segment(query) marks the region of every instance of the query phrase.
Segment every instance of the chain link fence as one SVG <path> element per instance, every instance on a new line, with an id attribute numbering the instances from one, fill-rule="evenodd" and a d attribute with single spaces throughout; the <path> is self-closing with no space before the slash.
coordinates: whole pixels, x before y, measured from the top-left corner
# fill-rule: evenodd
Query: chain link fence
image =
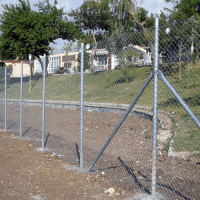
<path id="1" fill-rule="evenodd" d="M 92 106 L 96 107 L 93 112 L 85 114 L 84 123 L 84 163 L 91 170 L 97 170 L 104 177 L 121 187 L 134 191 L 142 190 L 150 194 L 151 192 L 151 181 L 147 181 L 142 176 L 148 177 L 151 180 L 152 142 L 152 124 L 153 115 L 152 111 L 153 103 L 153 86 L 152 77 L 153 61 L 150 46 L 146 37 L 142 32 L 136 33 L 125 33 L 117 37 L 113 37 L 99 42 L 95 45 L 90 45 L 93 50 L 89 51 L 93 59 L 86 61 L 90 63 L 90 73 L 84 75 L 84 102 L 93 102 Z M 150 30 L 148 37 L 150 42 L 154 44 L 154 36 Z M 130 104 L 135 105 L 134 108 Z"/>
<path id="2" fill-rule="evenodd" d="M 199 22 L 193 18 L 179 22 L 171 21 L 164 23 L 160 22 L 160 41 L 159 50 L 162 57 L 162 63 L 160 66 L 160 70 L 163 74 L 160 73 L 158 88 L 159 86 L 158 108 L 163 112 L 167 113 L 171 120 L 169 125 L 163 132 L 159 130 L 158 141 L 166 137 L 164 145 L 161 149 L 165 151 L 157 159 L 157 165 L 158 179 L 160 175 L 161 184 L 166 183 L 165 193 L 170 191 L 170 198 L 194 199 L 198 199 L 200 195 L 198 191 L 199 179 L 200 132 L 199 127 L 200 112 L 199 105 L 200 100 L 199 87 L 200 83 L 199 42 Z M 182 98 L 182 99 L 171 94 L 173 87 Z M 182 107 L 180 104 L 183 100 L 191 110 L 189 110 L 186 106 Z M 162 169 L 159 174 L 158 169 Z M 165 164 L 161 163 L 165 160 Z M 165 80 L 166 78 L 169 83 Z"/>
<path id="3" fill-rule="evenodd" d="M 119 36 L 108 38 L 93 44 L 82 46 L 82 61 L 76 74 L 61 75 L 41 76 L 32 80 L 32 91 L 29 91 L 30 83 L 23 80 L 21 86 L 19 82 L 13 82 L 11 77 L 7 79 L 7 87 L 5 87 L 5 68 L 0 68 L 1 83 L 0 94 L 1 99 L 0 110 L 0 128 L 4 129 L 5 123 L 7 121 L 6 129 L 10 131 L 17 136 L 23 137 L 44 150 L 50 151 L 54 155 L 86 170 L 95 172 L 117 185 L 131 191 L 142 192 L 147 195 L 151 195 L 164 199 L 199 199 L 200 169 L 200 108 L 200 62 L 199 57 L 200 47 L 199 39 L 200 23 L 193 18 L 179 22 L 161 19 L 156 24 L 154 29 L 148 29 L 146 33 L 141 32 L 125 33 Z M 5 113 L 5 89 L 7 88 L 7 110 Z M 22 99 L 20 105 L 20 88 L 23 88 L 21 95 Z M 84 67 L 84 74 L 80 72 Z"/>

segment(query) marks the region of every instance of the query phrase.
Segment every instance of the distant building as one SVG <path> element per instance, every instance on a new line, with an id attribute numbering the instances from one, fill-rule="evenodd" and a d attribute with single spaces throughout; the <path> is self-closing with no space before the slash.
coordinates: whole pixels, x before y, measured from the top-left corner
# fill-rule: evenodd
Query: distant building
<path id="1" fill-rule="evenodd" d="M 121 52 L 123 54 L 115 54 L 110 52 L 106 49 L 97 49 L 93 58 L 92 62 L 93 68 L 92 66 L 92 71 L 94 72 L 106 70 L 112 70 L 119 66 L 125 67 L 128 64 L 139 66 L 152 65 L 151 54 L 147 48 L 136 45 L 130 44 L 123 48 Z M 52 54 L 48 55 L 47 64 L 47 70 L 49 74 L 53 74 L 61 68 L 66 68 L 68 73 L 73 73 L 78 71 L 79 64 L 77 60 L 79 51 L 74 52 L 67 53 Z M 21 61 L 15 60 L 13 61 L 4 61 L 7 66 L 12 66 L 12 72 L 11 77 L 21 77 Z M 42 66 L 44 63 L 44 58 L 42 55 L 39 60 L 36 57 L 32 63 L 32 69 L 33 74 L 38 73 L 42 73 Z M 28 61 L 23 61 L 23 76 L 30 76 L 30 66 Z M 86 51 L 91 55 L 93 53 L 91 49 Z M 91 63 L 91 60 L 87 61 Z M 91 58 L 93 56 L 90 56 L 90 60 Z"/>
<path id="2" fill-rule="evenodd" d="M 123 58 L 125 61 L 137 66 L 144 66 L 151 65 L 152 63 L 151 56 L 150 52 L 143 47 L 136 45 L 129 44 L 128 46 L 123 48 L 123 51 L 125 55 L 127 54 L 128 55 Z M 132 51 L 132 56 L 131 53 L 131 49 Z"/>
<path id="3" fill-rule="evenodd" d="M 7 60 L 3 61 L 7 67 L 12 67 L 12 69 L 10 73 L 10 77 L 21 77 L 21 61 L 15 60 Z M 29 76 L 30 76 L 30 68 L 29 61 L 23 61 L 23 75 L 24 77 Z M 32 68 L 34 72 L 34 64 L 32 61 Z"/>

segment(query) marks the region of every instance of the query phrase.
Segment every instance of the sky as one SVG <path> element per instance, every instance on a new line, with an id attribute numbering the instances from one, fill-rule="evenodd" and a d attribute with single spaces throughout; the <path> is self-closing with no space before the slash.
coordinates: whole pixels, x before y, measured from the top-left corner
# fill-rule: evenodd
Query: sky
<path id="1" fill-rule="evenodd" d="M 172 8 L 172 4 L 170 3 L 166 3 L 165 0 L 143 0 L 143 4 L 142 7 L 143 7 L 147 10 L 149 14 L 152 13 L 159 13 L 164 7 L 168 8 Z M 79 7 L 83 2 L 83 0 L 57 0 L 58 2 L 58 4 L 57 4 L 59 8 L 64 6 L 65 7 L 64 10 L 66 12 L 70 11 L 71 9 L 75 9 Z M 16 0 L 1 0 L 0 7 L 0 14 L 2 14 L 3 9 L 2 4 L 18 4 L 18 1 Z M 56 44 L 52 44 L 51 46 L 57 48 L 59 53 L 60 52 L 64 42 L 62 39 L 55 40 Z M 29 0 L 31 5 L 31 8 L 34 9 L 34 4 L 35 4 L 39 1 L 37 0 Z M 50 3 L 53 3 L 54 1 L 55 0 L 50 0 Z"/>

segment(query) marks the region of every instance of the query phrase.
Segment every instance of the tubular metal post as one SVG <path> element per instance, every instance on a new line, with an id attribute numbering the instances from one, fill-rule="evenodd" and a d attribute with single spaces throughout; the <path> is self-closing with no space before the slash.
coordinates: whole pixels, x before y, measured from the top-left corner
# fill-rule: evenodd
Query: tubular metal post
<path id="1" fill-rule="evenodd" d="M 134 106 L 137 102 L 144 91 L 152 79 L 153 77 L 153 73 L 151 73 L 146 81 L 134 99 L 127 110 L 126 111 L 125 113 L 122 117 L 112 133 L 109 137 L 104 145 L 96 157 L 93 162 L 90 166 L 88 170 L 89 171 L 91 171 L 93 167 L 100 157 L 112 139 L 121 126 L 122 124 L 129 114 Z"/>
<path id="2" fill-rule="evenodd" d="M 152 177 L 151 194 L 153 196 L 155 196 L 156 192 L 156 157 L 157 139 L 157 107 L 158 89 L 158 60 L 159 52 L 158 54 L 159 36 L 159 20 L 158 16 L 156 16 L 155 21 L 155 42 L 154 59 L 154 92 L 153 109 L 153 134 L 152 151 Z"/>
<path id="3" fill-rule="evenodd" d="M 7 68 L 5 65 L 5 114 L 4 112 L 5 118 L 5 132 L 7 129 Z"/>
<path id="4" fill-rule="evenodd" d="M 83 101 L 84 79 L 83 70 L 84 72 L 84 43 L 81 43 L 81 74 L 80 91 L 80 162 L 79 160 L 80 168 L 84 167 L 83 166 Z"/>
<path id="5" fill-rule="evenodd" d="M 199 129 L 200 131 L 200 121 L 198 119 L 191 110 L 180 96 L 169 82 L 165 77 L 161 71 L 160 70 L 158 77 L 159 75 L 159 77 L 164 83 L 170 91 L 172 94 L 177 100 L 181 105 L 190 117 L 192 120 L 196 125 Z"/>
<path id="6" fill-rule="evenodd" d="M 31 66 L 31 58 L 29 58 L 30 68 L 30 74 L 29 87 L 29 92 L 33 91 L 32 90 L 32 79 L 31 81 L 32 77 L 31 71 L 32 73 Z"/>
<path id="7" fill-rule="evenodd" d="M 21 138 L 23 134 L 22 131 L 22 108 L 23 94 L 23 61 L 21 61 L 21 75 L 20 90 L 20 136 Z"/>
<path id="8" fill-rule="evenodd" d="M 45 81 L 46 77 L 46 54 L 44 54 L 44 58 L 43 73 L 43 100 L 42 115 L 42 150 L 44 147 L 44 145 L 45 141 L 44 143 L 45 137 L 45 83 L 46 79 Z"/>

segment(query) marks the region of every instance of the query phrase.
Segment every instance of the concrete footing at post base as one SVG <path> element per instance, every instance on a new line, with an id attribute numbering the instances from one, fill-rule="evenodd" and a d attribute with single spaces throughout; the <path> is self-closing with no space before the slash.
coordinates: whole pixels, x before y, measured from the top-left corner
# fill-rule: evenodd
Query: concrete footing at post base
<path id="1" fill-rule="evenodd" d="M 125 199 L 126 200 L 167 200 L 167 198 L 161 194 L 160 193 L 156 193 L 154 196 L 144 193 L 139 193 L 139 194 L 131 198 Z"/>
<path id="2" fill-rule="evenodd" d="M 74 165 L 64 165 L 63 167 L 68 170 L 74 170 L 79 173 L 85 173 L 96 174 L 94 173 L 98 171 L 97 170 L 93 170 L 89 171 L 89 168 L 84 167 L 82 168 L 79 167 Z"/>

